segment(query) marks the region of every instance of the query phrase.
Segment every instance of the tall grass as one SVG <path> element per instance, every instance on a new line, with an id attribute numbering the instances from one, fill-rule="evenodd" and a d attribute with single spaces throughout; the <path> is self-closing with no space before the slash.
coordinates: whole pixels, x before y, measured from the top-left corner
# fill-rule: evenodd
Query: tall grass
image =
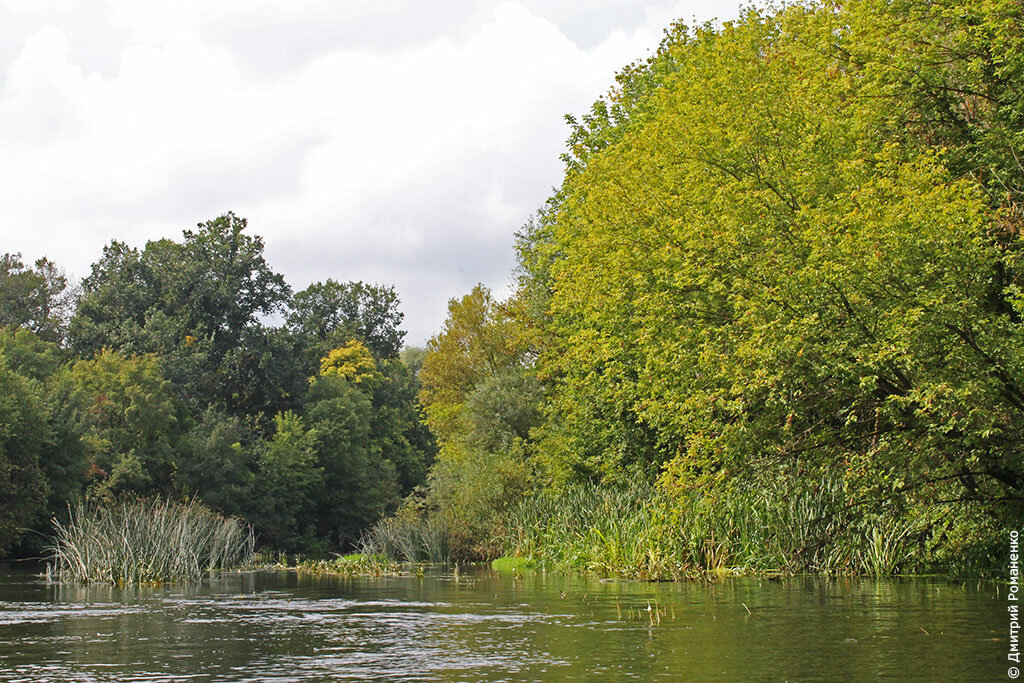
<path id="1" fill-rule="evenodd" d="M 596 572 L 647 579 L 667 579 L 728 569 L 792 573 L 803 572 L 883 575 L 903 569 L 912 560 L 908 526 L 897 517 L 877 515 L 867 520 L 847 501 L 841 480 L 825 478 L 795 487 L 751 486 L 714 498 L 697 492 L 689 498 L 670 498 L 653 486 L 636 484 L 626 489 L 580 486 L 525 499 L 506 516 L 502 548 L 506 554 L 541 561 L 556 569 Z"/>
<path id="2" fill-rule="evenodd" d="M 47 567 L 47 575 L 51 580 L 123 584 L 133 584 L 181 580 L 200 580 L 209 570 L 235 568 L 252 565 L 254 554 L 254 537 L 251 528 L 239 520 L 221 517 L 195 501 L 184 503 L 157 501 L 127 501 L 108 506 L 80 505 L 72 508 L 66 524 L 54 520 L 52 558 Z"/>
<path id="3" fill-rule="evenodd" d="M 556 494 L 545 493 L 525 499 L 507 516 L 504 540 L 506 554 L 538 560 L 556 569 L 591 571 L 640 578 L 677 578 L 692 573 L 695 568 L 684 551 L 685 539 L 679 528 L 671 523 L 670 512 L 665 500 L 658 497 L 653 487 L 638 484 L 625 489 L 577 486 Z"/>
<path id="4" fill-rule="evenodd" d="M 420 514 L 405 513 L 380 520 L 364 534 L 360 542 L 360 552 L 367 556 L 382 556 L 393 562 L 410 562 L 448 563 L 450 557 L 449 533 L 446 525 L 435 516 L 424 513 Z"/>

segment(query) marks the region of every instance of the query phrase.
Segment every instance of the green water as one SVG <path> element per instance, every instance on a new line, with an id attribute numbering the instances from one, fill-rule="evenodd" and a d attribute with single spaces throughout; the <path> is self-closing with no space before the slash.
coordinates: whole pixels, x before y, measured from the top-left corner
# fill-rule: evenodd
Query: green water
<path id="1" fill-rule="evenodd" d="M 1005 597 L 996 585 L 925 580 L 864 580 L 801 578 L 779 581 L 732 579 L 713 584 L 610 583 L 537 572 L 517 578 L 483 569 L 463 569 L 457 578 L 439 570 L 422 578 L 353 579 L 301 576 L 286 572 L 256 572 L 224 575 L 198 587 L 124 588 L 47 585 L 26 569 L 0 565 L 0 681 L 181 681 L 422 680 L 466 681 L 579 680 L 1007 680 L 1008 620 Z"/>

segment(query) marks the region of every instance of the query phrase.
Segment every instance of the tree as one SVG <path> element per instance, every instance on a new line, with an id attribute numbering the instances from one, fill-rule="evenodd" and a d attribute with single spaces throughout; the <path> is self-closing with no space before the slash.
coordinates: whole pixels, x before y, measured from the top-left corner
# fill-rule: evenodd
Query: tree
<path id="1" fill-rule="evenodd" d="M 638 467 L 651 476 L 664 466 L 666 489 L 677 495 L 727 496 L 734 486 L 820 477 L 841 481 L 849 509 L 911 522 L 922 545 L 940 546 L 954 538 L 994 539 L 999 525 L 1016 524 L 1024 511 L 1022 372 L 1019 267 L 1020 167 L 1011 154 L 1021 140 L 1024 44 L 1019 3 L 986 0 L 967 4 L 863 2 L 789 7 L 776 13 L 748 12 L 738 22 L 669 40 L 648 67 L 625 72 L 609 106 L 573 134 L 580 145 L 542 226 L 525 234 L 523 266 L 546 297 L 539 371 L 551 388 L 548 420 L 537 448 L 551 479 L 615 478 Z"/>
<path id="2" fill-rule="evenodd" d="M 343 549 L 355 543 L 362 531 L 384 514 L 397 506 L 399 489 L 394 463 L 384 457 L 382 440 L 373 431 L 373 405 L 368 391 L 338 374 L 329 373 L 317 377 L 310 389 L 305 418 L 313 437 L 318 466 L 324 473 L 324 494 L 319 502 L 317 514 L 319 537 L 326 540 L 332 548 Z"/>
<path id="3" fill-rule="evenodd" d="M 515 350 L 517 339 L 515 326 L 495 300 L 487 288 L 480 284 L 459 300 L 451 299 L 448 304 L 448 316 L 441 332 L 430 339 L 418 376 L 421 385 L 419 400 L 425 408 L 428 426 L 441 443 L 459 431 L 459 414 L 466 398 L 482 380 L 516 364 L 519 358 Z"/>
<path id="4" fill-rule="evenodd" d="M 0 328 L 0 354 L 6 357 L 9 369 L 22 377 L 37 397 L 46 423 L 45 437 L 36 454 L 45 477 L 49 494 L 44 510 L 52 514 L 60 514 L 66 510 L 69 503 L 83 494 L 86 482 L 87 461 L 82 442 L 82 426 L 76 414 L 75 406 L 67 382 L 62 381 L 62 352 L 56 343 L 47 341 L 25 328 Z"/>
<path id="5" fill-rule="evenodd" d="M 307 429 L 301 416 L 289 411 L 275 417 L 275 434 L 263 446 L 260 452 L 253 500 L 247 518 L 251 520 L 262 544 L 268 547 L 287 552 L 326 552 L 325 543 L 316 537 L 316 505 L 325 495 L 323 484 L 324 469 L 317 465 L 315 434 Z"/>
<path id="6" fill-rule="evenodd" d="M 210 507 L 226 515 L 241 516 L 248 512 L 254 497 L 254 475 L 257 465 L 258 438 L 239 417 L 226 414 L 214 408 L 208 408 L 197 420 L 193 420 L 178 442 L 175 454 L 175 470 L 172 477 L 174 493 L 181 497 L 197 497 Z"/>
<path id="7" fill-rule="evenodd" d="M 246 221 L 230 213 L 200 224 L 197 231 L 184 231 L 182 243 L 165 240 L 150 242 L 142 252 L 115 241 L 111 243 L 82 284 L 82 299 L 70 327 L 72 347 L 83 357 L 107 347 L 129 354 L 158 353 L 166 376 L 196 413 L 216 403 L 234 414 L 241 415 L 294 407 L 297 399 L 289 394 L 301 383 L 297 379 L 305 374 L 297 364 L 282 366 L 281 360 L 292 356 L 292 341 L 285 335 L 273 334 L 261 323 L 262 318 L 281 310 L 290 293 L 282 276 L 272 271 L 264 259 L 262 238 L 245 235 Z"/>
<path id="8" fill-rule="evenodd" d="M 0 553 L 6 553 L 42 511 L 47 498 L 48 488 L 38 457 L 49 437 L 46 415 L 39 396 L 30 381 L 11 370 L 4 355 L 0 352 L 0 496 L 5 503 L 0 507 Z"/>
<path id="9" fill-rule="evenodd" d="M 158 357 L 151 355 L 128 357 L 110 350 L 97 354 L 93 359 L 77 361 L 58 379 L 67 385 L 64 395 L 72 408 L 76 431 L 81 434 L 81 441 L 89 468 L 92 494 L 103 498 L 113 498 L 123 494 L 142 495 L 168 494 L 171 490 L 172 476 L 176 469 L 173 453 L 179 418 L 171 387 L 161 374 Z"/>
<path id="10" fill-rule="evenodd" d="M 342 283 L 329 279 L 324 282 L 315 283 L 291 297 L 286 318 L 288 328 L 307 342 L 311 358 L 318 359 L 341 344 L 353 339 L 360 341 L 379 359 L 397 359 L 405 332 L 399 328 L 405 315 L 398 310 L 399 300 L 393 287 L 356 282 Z"/>
<path id="11" fill-rule="evenodd" d="M 67 277 L 47 258 L 39 258 L 31 269 L 25 266 L 20 253 L 0 255 L 0 327 L 25 328 L 47 341 L 58 342 L 63 339 L 66 323 L 74 298 L 68 288 Z"/>

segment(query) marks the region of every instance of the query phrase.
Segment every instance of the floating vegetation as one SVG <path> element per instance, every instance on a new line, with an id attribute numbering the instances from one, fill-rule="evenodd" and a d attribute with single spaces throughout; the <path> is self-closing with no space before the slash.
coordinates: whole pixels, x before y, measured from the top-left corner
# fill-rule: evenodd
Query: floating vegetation
<path id="1" fill-rule="evenodd" d="M 491 568 L 496 571 L 503 572 L 516 572 L 535 568 L 538 563 L 534 560 L 529 558 L 519 557 L 511 557 L 507 556 L 498 558 L 492 561 Z"/>
<path id="2" fill-rule="evenodd" d="M 251 527 L 239 520 L 214 513 L 198 502 L 179 503 L 166 500 L 144 501 L 122 501 L 109 506 L 81 505 L 70 508 L 67 524 L 53 521 L 54 541 L 46 571 L 46 579 L 63 582 L 126 584 L 157 583 L 171 581 L 199 581 L 212 570 L 240 568 L 253 565 L 255 539 Z"/>
<path id="3" fill-rule="evenodd" d="M 401 574 L 401 565 L 380 554 L 370 554 L 358 553 L 330 559 L 310 560 L 300 560 L 295 566 L 296 571 L 320 575 L 351 576 L 393 576 Z"/>

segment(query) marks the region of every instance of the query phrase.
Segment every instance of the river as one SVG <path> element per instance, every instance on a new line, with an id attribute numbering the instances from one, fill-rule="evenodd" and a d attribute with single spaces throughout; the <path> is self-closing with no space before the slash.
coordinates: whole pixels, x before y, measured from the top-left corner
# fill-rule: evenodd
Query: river
<path id="1" fill-rule="evenodd" d="M 738 578 L 716 582 L 660 583 L 607 582 L 548 573 L 500 574 L 483 567 L 427 571 L 424 577 L 356 578 L 324 577 L 269 571 L 222 574 L 201 585 L 127 588 L 47 584 L 23 566 L 0 565 L 0 681 L 182 681 L 426 680 L 454 681 L 677 680 L 1007 680 L 1008 619 L 1004 589 L 996 584 L 919 579 L 866 580 L 799 577 L 778 581 Z"/>

